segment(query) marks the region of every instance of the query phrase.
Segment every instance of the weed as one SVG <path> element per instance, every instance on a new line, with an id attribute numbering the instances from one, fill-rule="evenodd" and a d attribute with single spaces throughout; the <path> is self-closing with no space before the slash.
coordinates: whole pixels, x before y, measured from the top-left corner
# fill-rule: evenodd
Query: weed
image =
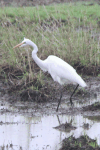
<path id="1" fill-rule="evenodd" d="M 98 146 L 96 141 L 92 142 L 91 142 L 88 144 L 94 148 L 96 148 Z"/>
<path id="2" fill-rule="evenodd" d="M 95 148 L 98 150 L 100 149 L 98 145 L 96 140 L 91 139 L 86 135 L 82 136 L 78 137 L 80 138 L 76 138 L 72 136 L 68 137 L 70 138 L 65 138 L 62 143 L 62 148 L 59 150 L 65 150 L 76 149 L 74 150 L 78 149 L 76 150 L 85 149 L 90 149 L 95 150 Z"/>

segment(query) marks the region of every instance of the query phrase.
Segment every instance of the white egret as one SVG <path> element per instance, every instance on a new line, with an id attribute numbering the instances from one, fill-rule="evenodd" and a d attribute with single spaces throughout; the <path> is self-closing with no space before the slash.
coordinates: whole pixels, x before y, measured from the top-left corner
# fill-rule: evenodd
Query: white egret
<path id="1" fill-rule="evenodd" d="M 58 82 L 61 85 L 65 84 L 69 81 L 73 83 L 77 83 L 77 85 L 70 97 L 70 101 L 71 105 L 73 104 L 72 101 L 72 97 L 79 85 L 83 87 L 86 87 L 87 86 L 83 79 L 78 75 L 75 69 L 66 62 L 58 57 L 53 55 L 48 56 L 47 59 L 43 60 L 39 59 L 37 55 L 38 49 L 37 45 L 30 40 L 25 38 L 24 39 L 20 44 L 19 44 L 14 47 L 14 48 L 19 47 L 23 47 L 27 45 L 29 45 L 33 47 L 32 56 L 32 57 L 38 66 L 44 71 L 48 71 L 49 75 L 50 74 L 54 81 Z M 58 105 L 56 111 L 58 111 L 59 106 L 61 102 L 62 95 L 62 91 L 61 93 L 60 98 L 58 102 Z"/>

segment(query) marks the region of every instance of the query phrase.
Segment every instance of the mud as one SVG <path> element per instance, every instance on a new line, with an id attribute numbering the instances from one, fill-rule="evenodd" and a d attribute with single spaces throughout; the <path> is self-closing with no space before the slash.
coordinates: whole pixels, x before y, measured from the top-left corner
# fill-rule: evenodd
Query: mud
<path id="1" fill-rule="evenodd" d="M 19 89 L 18 86 L 16 86 L 14 87 L 4 80 L 2 78 L 2 81 L 0 83 L 0 99 L 6 99 L 6 101 L 12 105 L 17 105 L 15 106 L 19 109 L 21 108 L 18 108 L 17 103 L 19 102 L 21 103 L 23 108 L 27 109 L 31 108 L 41 114 L 49 114 L 61 114 L 59 113 L 73 115 L 73 112 L 75 115 L 79 113 L 79 112 L 84 115 L 84 114 L 89 113 L 90 110 L 93 115 L 96 113 L 98 114 L 98 113 L 100 109 L 100 104 L 98 101 L 100 100 L 97 100 L 97 102 L 89 104 L 86 104 L 92 99 L 98 99 L 99 95 L 100 89 L 99 77 L 84 77 L 85 80 L 88 86 L 88 87 L 84 89 L 80 87 L 79 88 L 73 98 L 73 100 L 74 106 L 71 106 L 70 103 L 69 98 L 75 86 L 76 85 L 66 85 L 63 89 L 63 95 L 61 104 L 59 108 L 59 110 L 57 113 L 56 110 L 57 105 L 60 95 L 60 91 L 62 87 L 51 79 L 48 81 L 43 81 L 46 83 L 42 86 L 40 82 L 39 85 L 41 90 L 36 91 L 36 90 L 29 89 L 23 90 L 21 92 L 21 85 Z M 33 81 L 33 86 L 35 83 L 35 81 Z M 64 107 L 62 106 L 65 105 Z"/>
<path id="2" fill-rule="evenodd" d="M 75 130 L 77 128 L 73 126 L 72 127 L 71 123 L 67 123 L 67 122 L 63 124 L 61 124 L 58 126 L 53 128 L 60 130 L 60 131 L 69 132 L 72 130 Z"/>

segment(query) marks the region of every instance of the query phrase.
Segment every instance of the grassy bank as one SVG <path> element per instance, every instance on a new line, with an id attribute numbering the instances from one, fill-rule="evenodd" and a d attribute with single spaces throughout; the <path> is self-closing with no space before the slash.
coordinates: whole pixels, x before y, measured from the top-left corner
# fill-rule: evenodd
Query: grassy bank
<path id="1" fill-rule="evenodd" d="M 14 85 L 20 80 L 25 83 L 33 81 L 34 77 L 36 80 L 37 78 L 41 81 L 44 77 L 44 76 L 34 62 L 31 57 L 32 48 L 28 47 L 27 46 L 27 50 L 20 48 L 14 50 L 13 48 L 16 44 L 20 43 L 23 39 L 25 37 L 30 39 L 36 43 L 39 49 L 38 55 L 41 59 L 45 59 L 48 55 L 52 54 L 57 56 L 63 59 L 76 68 L 76 70 L 80 70 L 80 72 L 87 74 L 91 74 L 95 75 L 99 73 L 100 58 L 99 49 L 100 49 L 99 42 L 100 20 L 100 6 L 97 4 L 92 5 L 92 6 L 87 3 L 66 3 L 64 4 L 52 5 L 48 6 L 26 7 L 4 7 L 0 8 L 0 36 L 1 34 L 0 41 L 0 58 L 1 62 L 0 64 L 2 75 L 9 78 Z M 17 81 L 13 80 L 13 79 L 17 79 Z"/>

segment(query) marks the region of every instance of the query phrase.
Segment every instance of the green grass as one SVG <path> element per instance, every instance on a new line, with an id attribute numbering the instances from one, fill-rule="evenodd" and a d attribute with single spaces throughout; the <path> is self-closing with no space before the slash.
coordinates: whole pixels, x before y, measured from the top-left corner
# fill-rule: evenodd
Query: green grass
<path id="1" fill-rule="evenodd" d="M 34 22 L 43 21 L 45 19 L 52 17 L 58 20 L 58 19 L 62 19 L 67 20 L 68 18 L 68 17 L 73 20 L 75 18 L 79 19 L 81 22 L 84 21 L 88 23 L 92 22 L 91 23 L 95 24 L 97 17 L 100 21 L 100 13 L 99 9 L 100 9 L 98 4 L 97 4 L 90 6 L 83 5 L 83 3 L 75 3 L 77 4 L 71 3 L 70 4 L 64 3 L 66 4 L 61 4 L 46 6 L 28 7 L 6 7 L 0 8 L 0 18 L 3 19 L 7 19 L 11 21 L 12 23 L 16 18 L 18 19 L 22 19 L 24 21 L 36 21 Z"/>
<path id="2" fill-rule="evenodd" d="M 39 49 L 38 55 L 41 59 L 45 59 L 49 54 L 56 55 L 69 63 L 73 66 L 76 64 L 90 68 L 94 66 L 100 66 L 100 56 L 99 51 L 100 47 L 99 46 L 98 33 L 100 29 L 99 25 L 100 15 L 100 6 L 96 4 L 92 6 L 84 5 L 86 3 L 82 3 L 69 3 L 54 5 L 47 6 L 27 7 L 4 7 L 0 8 L 0 36 L 1 34 L 0 41 L 0 56 L 1 62 L 0 64 L 1 68 L 5 65 L 12 66 L 18 68 L 24 72 L 24 78 L 27 76 L 32 75 L 32 79 L 36 72 L 34 68 L 35 64 L 31 57 L 32 49 L 27 47 L 28 51 L 22 48 L 13 50 L 14 46 L 22 41 L 24 37 L 31 39 L 35 43 L 36 43 Z"/>

